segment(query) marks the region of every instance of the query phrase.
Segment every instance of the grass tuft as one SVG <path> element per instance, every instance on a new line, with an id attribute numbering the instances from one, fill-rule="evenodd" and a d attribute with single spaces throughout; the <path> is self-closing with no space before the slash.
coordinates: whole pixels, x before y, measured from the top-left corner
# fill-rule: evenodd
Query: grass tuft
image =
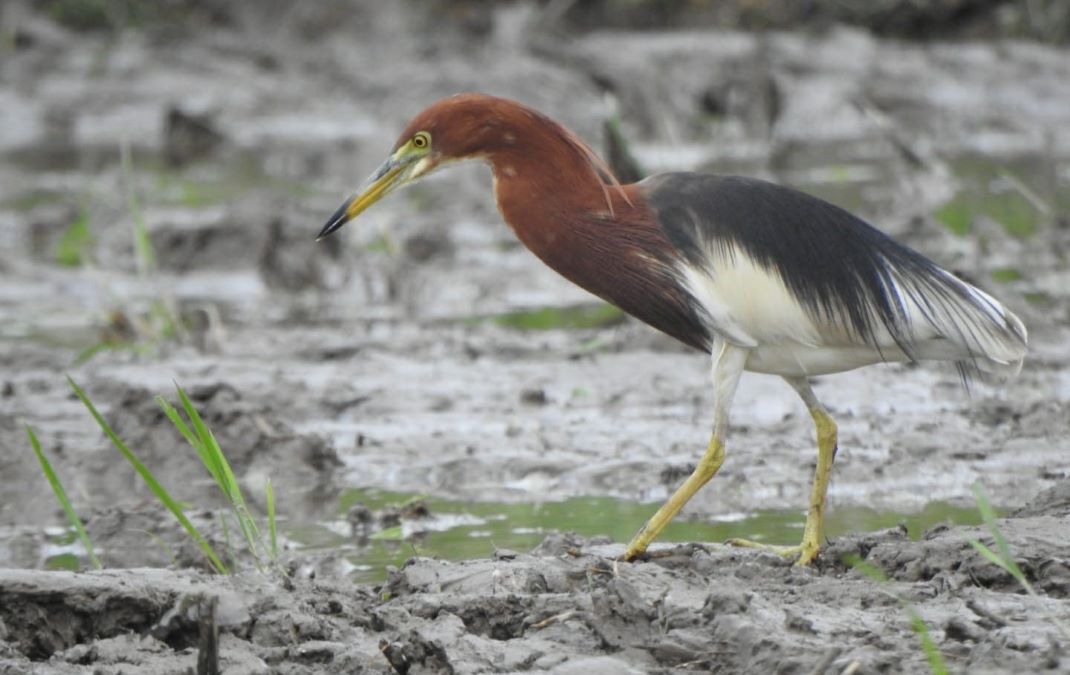
<path id="1" fill-rule="evenodd" d="M 181 404 L 182 413 L 162 397 L 156 397 L 157 404 L 179 432 L 193 448 L 225 498 L 236 520 L 247 548 L 260 572 L 264 574 L 266 562 L 284 575 L 278 561 L 278 538 L 275 495 L 270 479 L 266 486 L 269 538 L 266 542 L 249 509 L 234 473 L 212 432 L 205 423 L 185 391 L 176 383 L 175 387 Z M 124 455 L 160 502 L 164 504 L 198 545 L 216 571 L 222 574 L 228 573 L 228 568 L 212 547 L 185 515 L 183 505 L 172 497 L 147 468 L 122 441 L 95 407 L 83 389 L 68 376 L 68 380 L 74 392 L 86 407 L 115 447 Z M 235 550 L 231 543 L 230 528 L 224 513 L 220 515 L 225 543 L 233 566 Z M 31 439 L 55 490 L 58 482 L 40 451 L 31 430 Z M 75 517 L 69 509 L 69 503 L 62 495 L 61 500 L 70 517 Z M 79 524 L 75 527 L 83 533 Z M 88 549 L 88 536 L 85 540 Z"/>
<path id="2" fill-rule="evenodd" d="M 131 464 L 157 498 L 174 516 L 203 552 L 213 568 L 219 573 L 225 574 L 229 571 L 209 543 L 188 518 L 185 514 L 182 505 L 172 497 L 134 453 L 129 449 L 95 407 L 85 392 L 69 375 L 67 380 L 75 394 L 82 402 L 111 442 Z"/>
<path id="3" fill-rule="evenodd" d="M 119 145 L 120 162 L 127 209 L 132 225 L 131 231 L 138 277 L 152 288 L 161 290 L 148 307 L 134 312 L 132 307 L 114 307 L 108 314 L 107 321 L 102 328 L 100 341 L 81 351 L 76 358 L 75 365 L 81 364 L 104 350 L 133 350 L 142 354 L 153 349 L 166 341 L 184 338 L 186 328 L 176 302 L 157 277 L 157 257 L 149 232 L 148 224 L 137 191 L 129 142 L 124 138 Z M 77 265 L 85 263 L 88 255 L 81 250 L 93 243 L 88 230 L 88 215 L 84 213 L 65 235 L 57 255 L 61 264 Z"/>
<path id="4" fill-rule="evenodd" d="M 88 534 L 81 520 L 75 511 L 62 484 L 42 449 L 39 441 L 31 427 L 27 425 L 26 431 L 34 451 L 41 465 L 43 471 L 67 517 L 70 524 L 76 532 L 82 543 L 93 566 L 97 569 L 102 569 L 102 563 L 96 555 Z"/>
<path id="5" fill-rule="evenodd" d="M 176 384 L 177 393 L 183 410 L 190 424 L 186 424 L 177 410 L 161 397 L 157 397 L 156 402 L 194 449 L 231 508 L 249 552 L 258 568 L 263 573 L 265 561 L 277 565 L 277 529 L 274 511 L 275 506 L 273 490 L 268 483 L 268 498 L 270 542 L 266 543 L 260 530 L 250 512 L 241 489 L 231 467 L 214 436 L 201 417 L 185 391 Z"/>

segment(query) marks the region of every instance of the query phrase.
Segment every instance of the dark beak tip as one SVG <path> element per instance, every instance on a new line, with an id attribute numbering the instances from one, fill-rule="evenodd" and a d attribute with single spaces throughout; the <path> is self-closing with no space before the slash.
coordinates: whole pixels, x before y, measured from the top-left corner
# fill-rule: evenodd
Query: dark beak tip
<path id="1" fill-rule="evenodd" d="M 321 241 L 325 239 L 333 233 L 340 226 L 336 226 L 332 227 L 332 223 L 328 223 L 316 236 L 316 240 L 317 242 Z"/>
<path id="2" fill-rule="evenodd" d="M 332 215 L 316 237 L 316 241 L 320 241 L 335 232 L 348 222 L 349 218 L 347 214 L 348 208 L 352 202 L 352 198 L 341 205 Z"/>

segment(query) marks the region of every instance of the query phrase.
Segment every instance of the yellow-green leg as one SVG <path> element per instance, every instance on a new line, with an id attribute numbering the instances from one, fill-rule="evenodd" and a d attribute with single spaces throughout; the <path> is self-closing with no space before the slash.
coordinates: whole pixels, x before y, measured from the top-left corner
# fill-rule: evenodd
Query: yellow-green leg
<path id="1" fill-rule="evenodd" d="M 728 540 L 731 545 L 766 549 L 788 557 L 798 556 L 796 565 L 807 565 L 815 559 L 819 551 L 823 534 L 824 516 L 827 500 L 827 492 L 831 471 L 837 448 L 837 428 L 835 422 L 817 399 L 806 378 L 785 378 L 797 391 L 808 407 L 815 424 L 818 449 L 818 456 L 812 488 L 809 508 L 801 544 L 797 546 L 776 546 L 740 539 Z"/>
<path id="2" fill-rule="evenodd" d="M 693 472 L 685 481 L 648 521 L 633 538 L 622 557 L 626 560 L 632 560 L 645 552 L 648 546 L 677 514 L 696 492 L 712 478 L 723 463 L 724 455 L 723 440 L 714 435 L 709 442 L 707 450 Z"/>
<path id="3" fill-rule="evenodd" d="M 644 553 L 649 545 L 678 513 L 694 494 L 714 476 L 724 461 L 724 439 L 728 424 L 728 411 L 749 352 L 745 349 L 723 342 L 714 347 L 713 376 L 715 401 L 714 427 L 706 452 L 692 473 L 635 536 L 629 544 L 623 556 L 623 560 L 632 560 Z"/>

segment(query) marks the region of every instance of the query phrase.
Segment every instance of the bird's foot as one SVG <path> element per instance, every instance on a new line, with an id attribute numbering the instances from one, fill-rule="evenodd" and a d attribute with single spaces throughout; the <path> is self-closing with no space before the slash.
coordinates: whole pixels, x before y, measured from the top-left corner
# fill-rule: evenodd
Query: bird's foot
<path id="1" fill-rule="evenodd" d="M 633 541 L 626 549 L 624 553 L 620 556 L 620 560 L 626 562 L 633 562 L 647 557 L 646 546 L 637 546 Z"/>
<path id="2" fill-rule="evenodd" d="M 786 558 L 796 558 L 794 565 L 799 566 L 809 565 L 817 556 L 821 547 L 815 543 L 807 542 L 794 546 L 773 545 L 750 540 L 734 538 L 726 541 L 728 545 L 747 548 L 766 550 Z"/>

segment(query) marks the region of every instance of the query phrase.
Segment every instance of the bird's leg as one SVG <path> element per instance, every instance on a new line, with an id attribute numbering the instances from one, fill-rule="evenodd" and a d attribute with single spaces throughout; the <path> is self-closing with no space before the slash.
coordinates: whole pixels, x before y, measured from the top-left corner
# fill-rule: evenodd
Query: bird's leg
<path id="1" fill-rule="evenodd" d="M 809 507 L 800 554 L 797 564 L 802 565 L 808 564 L 817 556 L 823 536 L 824 516 L 827 503 L 827 492 L 832 467 L 838 447 L 837 426 L 829 414 L 815 397 L 808 383 L 804 378 L 801 383 L 805 388 L 806 395 L 800 390 L 804 400 L 811 399 L 810 412 L 815 424 L 818 448 L 818 457 Z"/>
<path id="2" fill-rule="evenodd" d="M 797 546 L 774 546 L 741 539 L 729 540 L 732 545 L 768 549 L 785 556 L 797 556 L 796 565 L 807 565 L 815 559 L 819 551 L 822 537 L 828 485 L 833 462 L 837 449 L 837 427 L 829 414 L 816 397 L 806 377 L 798 378 L 784 378 L 799 394 L 808 407 L 815 424 L 818 449 L 818 457 L 811 494 L 810 503 L 801 544 Z"/>
<path id="3" fill-rule="evenodd" d="M 714 346 L 712 373 L 715 397 L 714 424 L 712 435 L 705 453 L 692 473 L 655 514 L 648 521 L 630 542 L 623 556 L 624 560 L 632 560 L 644 553 L 648 546 L 677 514 L 696 492 L 716 474 L 724 460 L 724 439 L 728 424 L 728 412 L 749 351 L 725 342 L 720 342 Z"/>

